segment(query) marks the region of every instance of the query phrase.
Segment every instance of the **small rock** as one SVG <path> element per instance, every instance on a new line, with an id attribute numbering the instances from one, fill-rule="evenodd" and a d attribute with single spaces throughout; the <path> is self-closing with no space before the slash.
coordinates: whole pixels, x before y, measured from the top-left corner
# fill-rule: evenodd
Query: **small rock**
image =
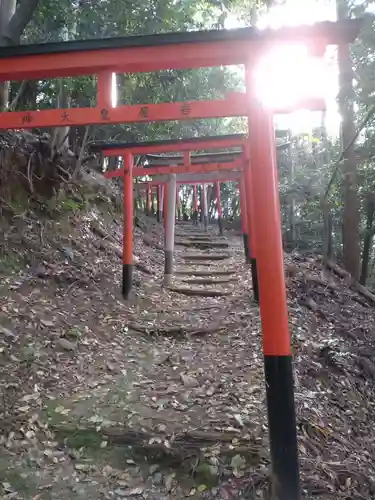
<path id="1" fill-rule="evenodd" d="M 40 321 L 43 326 L 48 327 L 52 327 L 54 326 L 54 322 L 52 321 L 41 319 Z"/>
<path id="2" fill-rule="evenodd" d="M 167 492 L 170 492 L 172 489 L 173 480 L 176 474 L 174 473 L 173 473 L 164 477 L 164 482 Z"/>
<path id="3" fill-rule="evenodd" d="M 116 364 L 109 361 L 107 361 L 106 364 L 109 371 L 118 371 L 117 368 Z"/>
<path id="4" fill-rule="evenodd" d="M 215 386 L 211 386 L 211 388 L 210 386 L 206 392 L 206 395 L 210 397 L 213 396 L 216 390 Z"/>
<path id="5" fill-rule="evenodd" d="M 131 496 L 135 496 L 140 495 L 143 493 L 144 489 L 143 487 L 137 487 L 132 489 L 127 492 L 127 495 Z"/>
<path id="6" fill-rule="evenodd" d="M 155 485 L 159 485 L 162 484 L 163 480 L 163 477 L 161 473 L 159 472 L 155 474 L 154 474 L 153 478 L 153 482 Z"/>
<path id="7" fill-rule="evenodd" d="M 128 495 L 128 491 L 120 488 L 118 488 L 113 492 L 119 497 L 127 497 Z"/>
<path id="8" fill-rule="evenodd" d="M 71 342 L 64 338 L 60 338 L 58 341 L 59 346 L 68 351 L 73 351 L 75 350 L 77 346 L 76 344 Z"/>
<path id="9" fill-rule="evenodd" d="M 149 467 L 149 472 L 152 476 L 159 468 L 159 465 L 158 464 L 154 464 Z"/>
<path id="10" fill-rule="evenodd" d="M 73 261 L 74 259 L 74 252 L 72 248 L 71 247 L 63 246 L 61 248 L 63 252 L 69 259 Z"/>
<path id="11" fill-rule="evenodd" d="M 235 414 L 234 417 L 235 421 L 237 422 L 240 427 L 244 427 L 244 423 L 240 414 Z"/>
<path id="12" fill-rule="evenodd" d="M 181 379 L 184 385 L 188 387 L 196 387 L 200 384 L 199 383 L 196 378 L 193 377 L 193 376 L 181 373 L 180 376 Z"/>
<path id="13" fill-rule="evenodd" d="M 15 338 L 15 334 L 10 330 L 4 327 L 0 326 L 0 334 L 4 335 L 5 337 L 9 339 L 13 339 Z"/>

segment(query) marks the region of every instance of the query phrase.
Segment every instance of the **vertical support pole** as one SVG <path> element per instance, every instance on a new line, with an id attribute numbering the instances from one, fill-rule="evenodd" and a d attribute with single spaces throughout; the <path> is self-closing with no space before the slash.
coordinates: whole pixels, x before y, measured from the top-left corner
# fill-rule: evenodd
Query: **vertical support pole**
<path id="1" fill-rule="evenodd" d="M 165 215 L 164 208 L 165 192 L 164 185 L 163 183 L 160 187 L 160 195 L 161 193 L 160 202 L 160 207 L 161 217 L 164 221 Z"/>
<path id="2" fill-rule="evenodd" d="M 165 183 L 163 187 L 163 210 L 164 230 L 164 239 L 166 239 L 167 229 L 168 217 L 167 213 L 168 215 L 168 183 Z"/>
<path id="3" fill-rule="evenodd" d="M 202 189 L 202 196 L 203 212 L 202 210 L 203 218 L 203 222 L 204 230 L 207 231 L 208 231 L 208 211 L 207 192 L 207 185 L 205 184 L 203 184 Z"/>
<path id="4" fill-rule="evenodd" d="M 175 223 L 176 201 L 176 174 L 171 174 L 169 179 L 167 193 L 167 210 L 166 217 L 167 223 L 166 227 L 165 248 L 165 258 L 164 277 L 164 281 L 165 285 L 169 285 L 172 283 L 173 269 L 174 235 L 175 231 Z"/>
<path id="5" fill-rule="evenodd" d="M 247 203 L 246 197 L 245 182 L 243 174 L 240 183 L 239 181 L 240 201 L 240 206 L 241 224 L 243 239 L 245 259 L 246 264 L 250 264 L 249 242 L 248 227 Z"/>
<path id="6" fill-rule="evenodd" d="M 217 205 L 218 221 L 219 233 L 222 237 L 223 235 L 223 227 L 222 214 L 221 195 L 220 182 L 216 180 L 216 195 Z"/>
<path id="7" fill-rule="evenodd" d="M 159 222 L 160 224 L 161 218 L 161 185 L 158 184 L 156 187 L 156 210 L 157 222 Z"/>
<path id="8" fill-rule="evenodd" d="M 197 191 L 197 187 L 195 183 L 193 186 L 193 212 L 192 216 L 193 220 L 193 224 L 197 226 L 198 224 L 198 208 Z"/>
<path id="9" fill-rule="evenodd" d="M 257 215 L 254 221 L 259 279 L 260 306 L 269 426 L 271 454 L 273 474 L 273 493 L 275 500 L 300 500 L 300 486 L 295 407 L 294 400 L 291 342 L 288 326 L 288 317 L 284 274 L 283 255 L 277 173 L 276 151 L 272 115 L 259 101 L 252 92 L 254 83 L 251 74 L 247 73 L 247 95 L 249 110 L 249 144 L 251 156 L 254 207 Z"/>
<path id="10" fill-rule="evenodd" d="M 131 153 L 125 150 L 124 157 L 123 198 L 123 263 L 122 286 L 122 293 L 124 298 L 128 299 L 130 293 L 132 288 L 133 260 L 133 177 L 132 173 L 133 163 L 133 157 Z"/>
<path id="11" fill-rule="evenodd" d="M 104 71 L 106 72 L 100 72 L 97 76 L 97 106 L 100 107 L 102 115 L 104 120 L 107 113 L 108 115 L 108 110 L 112 108 L 112 72 Z"/>
<path id="12" fill-rule="evenodd" d="M 148 199 L 148 210 L 150 215 L 152 215 L 153 211 L 152 191 L 152 187 L 149 183 L 148 185 L 148 189 L 147 193 Z"/>
<path id="13" fill-rule="evenodd" d="M 156 194 L 154 188 L 153 190 L 153 186 L 151 186 L 151 214 L 154 215 L 156 214 L 155 204 L 155 200 Z"/>
<path id="14" fill-rule="evenodd" d="M 177 186 L 176 189 L 176 216 L 177 220 L 180 220 L 180 201 L 179 186 Z"/>

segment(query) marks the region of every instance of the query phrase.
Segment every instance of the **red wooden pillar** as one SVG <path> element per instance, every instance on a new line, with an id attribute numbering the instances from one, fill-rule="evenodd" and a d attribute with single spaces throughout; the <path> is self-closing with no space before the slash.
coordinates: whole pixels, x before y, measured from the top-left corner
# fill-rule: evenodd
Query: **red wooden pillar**
<path id="1" fill-rule="evenodd" d="M 244 175 L 239 183 L 240 201 L 240 206 L 241 224 L 243 239 L 245 259 L 246 264 L 250 264 L 249 242 L 248 227 L 248 222 L 247 205 L 245 184 Z"/>
<path id="2" fill-rule="evenodd" d="M 217 205 L 218 221 L 219 233 L 222 237 L 223 234 L 223 230 L 222 213 L 221 197 L 220 182 L 216 180 L 216 201 Z"/>
<path id="3" fill-rule="evenodd" d="M 288 318 L 284 271 L 284 261 L 281 232 L 280 209 L 277 174 L 276 152 L 272 113 L 262 105 L 253 92 L 254 86 L 253 76 L 249 69 L 254 66 L 254 61 L 249 61 L 246 76 L 249 131 L 249 149 L 251 156 L 251 173 L 253 202 L 255 214 L 253 227 L 256 245 L 256 252 L 259 282 L 260 306 L 268 414 L 274 496 L 279 500 L 300 500 L 300 486 L 295 409 L 294 399 L 291 342 L 288 325 Z"/>
<path id="4" fill-rule="evenodd" d="M 123 201 L 123 264 L 122 287 L 122 293 L 125 299 L 128 298 L 132 288 L 133 260 L 133 178 L 132 174 L 133 162 L 133 157 L 131 153 L 125 150 L 124 156 Z"/>

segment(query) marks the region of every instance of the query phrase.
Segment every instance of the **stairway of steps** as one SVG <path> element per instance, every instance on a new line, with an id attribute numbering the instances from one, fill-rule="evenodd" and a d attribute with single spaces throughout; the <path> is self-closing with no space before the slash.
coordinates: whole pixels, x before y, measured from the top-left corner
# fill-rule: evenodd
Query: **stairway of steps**
<path id="1" fill-rule="evenodd" d="M 211 227 L 206 231 L 190 224 L 184 223 L 176 223 L 175 240 L 175 264 L 174 283 L 169 288 L 173 291 L 189 296 L 218 297 L 231 295 L 238 280 L 236 276 L 231 242 L 225 237 L 220 235 Z"/>

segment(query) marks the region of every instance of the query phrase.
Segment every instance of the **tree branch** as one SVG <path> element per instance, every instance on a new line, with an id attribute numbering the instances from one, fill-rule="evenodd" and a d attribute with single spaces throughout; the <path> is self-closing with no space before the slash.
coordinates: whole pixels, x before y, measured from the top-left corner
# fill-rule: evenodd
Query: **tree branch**
<path id="1" fill-rule="evenodd" d="M 9 45 L 14 44 L 14 45 L 19 44 L 21 36 L 25 28 L 31 19 L 33 15 L 39 4 L 39 0 L 21 0 L 21 1 L 15 13 L 9 23 L 7 27 L 3 36 L 5 44 Z"/>
<path id="2" fill-rule="evenodd" d="M 330 191 L 338 173 L 339 168 L 341 163 L 345 158 L 347 151 L 351 148 L 366 125 L 368 123 L 375 113 L 375 105 L 370 108 L 361 122 L 358 127 L 353 137 L 346 146 L 341 152 L 338 158 L 332 163 L 333 170 L 332 174 L 324 194 L 322 198 L 323 201 L 326 201 L 329 195 Z"/>

